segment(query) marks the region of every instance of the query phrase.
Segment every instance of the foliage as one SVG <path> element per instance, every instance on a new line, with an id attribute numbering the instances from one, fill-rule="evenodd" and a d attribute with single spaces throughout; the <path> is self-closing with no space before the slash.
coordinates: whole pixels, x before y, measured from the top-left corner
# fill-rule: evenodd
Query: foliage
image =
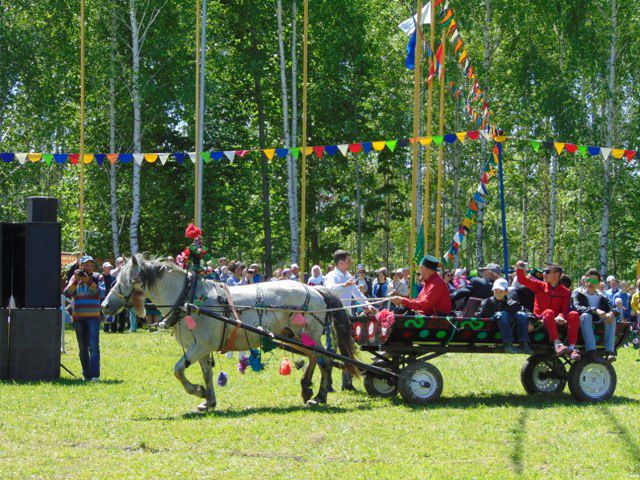
<path id="1" fill-rule="evenodd" d="M 451 2 L 470 56 L 491 101 L 495 122 L 509 134 L 605 146 L 606 133 L 605 100 L 611 92 L 615 100 L 615 145 L 632 148 L 640 142 L 640 90 L 633 74 L 640 47 L 638 1 L 620 2 L 616 92 L 607 91 L 608 57 L 611 29 L 609 0 L 569 2 L 491 0 L 492 22 L 485 26 L 485 3 Z M 310 145 L 408 137 L 412 129 L 412 73 L 403 67 L 406 38 L 395 26 L 412 13 L 411 3 L 376 0 L 313 2 L 310 9 L 309 138 Z M 18 1 L 3 4 L 0 19 L 0 133 L 1 151 L 65 152 L 78 150 L 79 55 L 78 16 L 75 5 L 58 0 Z M 334 250 L 343 246 L 357 253 L 356 181 L 360 184 L 363 213 L 361 259 L 370 267 L 404 265 L 409 257 L 410 149 L 400 147 L 393 153 L 308 159 L 308 262 L 327 264 Z M 259 144 L 257 94 L 260 90 L 265 109 L 265 143 L 274 147 L 283 143 L 275 1 L 208 1 L 208 41 L 204 149 L 256 148 Z M 194 134 L 194 13 L 191 6 L 177 0 L 137 0 L 139 12 L 161 9 L 141 50 L 142 150 L 146 151 L 192 151 Z M 87 1 L 87 151 L 107 152 L 109 141 L 109 65 L 112 14 L 116 16 L 116 127 L 118 152 L 132 151 L 131 61 L 127 0 Z M 259 157 L 255 154 L 231 163 L 226 160 L 205 164 L 204 232 L 212 254 L 263 261 L 262 195 Z M 555 257 L 575 276 L 596 265 L 603 192 L 603 160 L 562 155 L 559 166 Z M 548 241 L 548 152 L 534 153 L 524 141 L 505 144 L 505 169 L 511 257 L 525 255 L 538 264 L 544 260 Z M 193 165 L 178 166 L 172 161 L 165 166 L 145 164 L 142 171 L 141 251 L 176 255 L 182 248 L 182 226 L 193 220 Z M 22 220 L 25 197 L 39 193 L 60 198 L 64 250 L 78 249 L 78 168 L 14 163 L 0 165 L 0 220 Z M 636 229 L 640 181 L 634 166 L 615 160 L 609 264 L 611 272 L 631 278 L 639 256 L 640 230 Z M 479 141 L 447 148 L 442 248 L 447 246 L 479 179 L 478 166 L 483 160 Z M 98 257 L 111 257 L 108 168 L 87 166 L 86 249 Z M 285 162 L 276 158 L 269 166 L 273 259 L 278 265 L 290 256 Z M 485 260 L 502 260 L 496 182 L 491 184 L 486 216 Z M 131 165 L 118 166 L 119 223 L 123 240 L 127 237 L 131 205 Z M 446 132 L 474 129 L 448 95 Z M 285 44 L 291 41 L 291 0 L 284 0 Z M 463 264 L 474 268 L 472 233 L 460 256 Z M 485 30 L 490 34 L 491 63 L 487 72 L 483 67 Z M 449 80 L 466 84 L 450 56 L 448 63 Z M 301 83 L 301 18 L 298 22 L 298 91 Z M 525 202 L 527 236 L 521 237 Z"/>

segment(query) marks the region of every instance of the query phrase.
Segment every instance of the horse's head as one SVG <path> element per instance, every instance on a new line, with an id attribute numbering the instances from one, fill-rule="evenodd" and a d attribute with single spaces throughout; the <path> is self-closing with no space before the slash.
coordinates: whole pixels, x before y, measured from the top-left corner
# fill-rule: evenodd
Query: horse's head
<path id="1" fill-rule="evenodd" d="M 105 315 L 109 316 L 116 315 L 124 309 L 134 307 L 137 316 L 144 318 L 146 315 L 144 298 L 145 288 L 143 276 L 144 257 L 133 255 L 125 264 L 121 269 L 118 274 L 117 280 L 104 300 L 102 304 L 102 310 Z"/>

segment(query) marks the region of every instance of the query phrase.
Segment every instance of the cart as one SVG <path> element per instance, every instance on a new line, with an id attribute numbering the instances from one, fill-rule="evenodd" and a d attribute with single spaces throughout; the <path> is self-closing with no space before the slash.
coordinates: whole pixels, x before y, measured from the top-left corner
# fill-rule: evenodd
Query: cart
<path id="1" fill-rule="evenodd" d="M 392 325 L 385 325 L 372 316 L 352 318 L 353 337 L 362 350 L 371 353 L 375 358 L 372 365 L 390 373 L 385 375 L 379 370 L 363 370 L 365 390 L 371 395 L 385 397 L 394 397 L 399 393 L 405 401 L 415 404 L 426 404 L 437 401 L 443 391 L 443 377 L 438 368 L 428 361 L 447 353 L 503 353 L 499 328 L 496 321 L 485 318 L 435 317 L 416 315 L 400 315 L 394 317 Z M 521 381 L 527 394 L 557 394 L 562 392 L 567 384 L 572 395 L 579 401 L 601 402 L 610 398 L 615 391 L 617 380 L 615 369 L 602 355 L 604 331 L 604 324 L 596 324 L 595 333 L 598 351 L 577 361 L 555 356 L 543 327 L 537 324 L 530 334 L 530 346 L 535 353 L 526 360 L 521 370 Z M 616 333 L 616 349 L 620 346 L 630 329 L 628 323 L 618 323 Z"/>

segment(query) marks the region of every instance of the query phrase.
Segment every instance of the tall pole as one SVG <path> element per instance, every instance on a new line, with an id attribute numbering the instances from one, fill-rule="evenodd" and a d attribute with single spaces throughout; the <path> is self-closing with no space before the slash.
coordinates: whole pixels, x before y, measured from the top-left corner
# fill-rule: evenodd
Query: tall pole
<path id="1" fill-rule="evenodd" d="M 422 80 L 421 70 L 422 44 L 423 40 L 422 17 L 422 12 L 423 4 L 422 0 L 417 0 L 416 42 L 414 69 L 414 89 L 413 122 L 412 167 L 412 172 L 411 195 L 412 201 L 410 233 L 410 253 L 409 257 L 410 273 L 410 293 L 413 292 L 415 266 L 414 257 L 416 246 L 417 200 L 417 187 L 419 171 L 419 139 L 420 117 L 421 84 Z"/>
<path id="2" fill-rule="evenodd" d="M 440 258 L 441 254 L 442 207 L 443 195 L 444 157 L 444 142 L 439 146 L 438 157 L 438 162 L 436 200 L 436 213 L 435 236 L 435 254 L 436 258 Z M 442 33 L 441 44 L 443 51 L 440 75 L 440 93 L 439 116 L 439 135 L 444 135 L 445 123 L 445 75 L 446 53 L 446 31 L 443 27 Z"/>
<path id="3" fill-rule="evenodd" d="M 309 24 L 308 0 L 304 0 L 303 15 L 303 74 L 302 97 L 302 135 L 301 148 L 302 152 L 301 163 L 301 202 L 300 247 L 300 271 L 299 280 L 304 283 L 304 279 L 306 256 L 306 187 L 307 165 L 307 117 L 308 111 L 307 107 L 308 103 L 308 22 Z"/>
<path id="4" fill-rule="evenodd" d="M 432 150 L 431 143 L 428 143 L 425 150 L 424 173 L 423 204 L 424 254 L 429 254 L 429 238 L 430 216 L 430 209 L 431 205 L 430 198 L 430 177 Z M 426 125 L 427 129 L 426 134 L 429 138 L 432 136 L 433 91 L 433 82 L 428 79 L 427 88 L 427 94 Z M 429 57 L 429 70 L 430 72 L 434 61 L 435 39 L 435 9 L 432 1 L 430 7 L 430 48 L 431 54 Z"/>
<path id="5" fill-rule="evenodd" d="M 80 185 L 79 212 L 79 250 L 81 254 L 85 253 L 84 211 L 85 197 L 85 166 L 84 162 L 85 146 L 85 53 L 85 26 L 86 22 L 85 5 L 85 0 L 81 0 L 80 25 L 80 145 L 79 150 L 80 162 L 80 176 L 79 181 Z"/>
<path id="6" fill-rule="evenodd" d="M 504 194 L 504 177 L 503 172 L 502 149 L 502 142 L 495 142 L 493 155 L 497 155 L 498 161 L 499 185 L 501 210 L 502 232 L 503 254 L 503 266 L 505 278 L 508 278 L 509 259 L 506 219 L 506 204 Z"/>
<path id="7" fill-rule="evenodd" d="M 204 89 L 204 78 L 205 72 L 204 65 L 206 38 L 206 0 L 196 0 L 196 70 L 195 74 L 196 90 L 195 129 L 195 172 L 194 177 L 195 185 L 194 206 L 195 210 L 194 217 L 194 223 L 200 228 L 202 228 L 202 218 L 203 162 L 201 156 L 203 145 Z"/>

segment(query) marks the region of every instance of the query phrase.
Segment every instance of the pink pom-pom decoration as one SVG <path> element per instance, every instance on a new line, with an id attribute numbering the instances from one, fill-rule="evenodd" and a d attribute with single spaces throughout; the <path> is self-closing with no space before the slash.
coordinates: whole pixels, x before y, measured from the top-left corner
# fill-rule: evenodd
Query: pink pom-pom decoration
<path id="1" fill-rule="evenodd" d="M 395 322 L 395 316 L 393 312 L 387 309 L 384 309 L 376 314 L 376 320 L 380 327 L 380 340 L 383 344 L 387 339 L 391 332 L 391 328 Z"/>
<path id="2" fill-rule="evenodd" d="M 238 371 L 242 374 L 244 374 L 247 369 L 249 365 L 249 358 L 246 356 L 244 354 L 237 365 L 237 367 Z"/>
<path id="3" fill-rule="evenodd" d="M 194 330 L 197 326 L 196 322 L 195 321 L 192 316 L 189 315 L 184 318 L 184 319 L 186 327 L 190 330 Z"/>
<path id="4" fill-rule="evenodd" d="M 315 341 L 308 335 L 309 334 L 303 333 L 300 339 L 303 344 L 307 346 L 314 346 L 316 345 Z"/>
<path id="5" fill-rule="evenodd" d="M 302 313 L 298 312 L 291 318 L 292 325 L 293 324 L 299 326 L 305 326 L 306 324 L 306 319 Z"/>

